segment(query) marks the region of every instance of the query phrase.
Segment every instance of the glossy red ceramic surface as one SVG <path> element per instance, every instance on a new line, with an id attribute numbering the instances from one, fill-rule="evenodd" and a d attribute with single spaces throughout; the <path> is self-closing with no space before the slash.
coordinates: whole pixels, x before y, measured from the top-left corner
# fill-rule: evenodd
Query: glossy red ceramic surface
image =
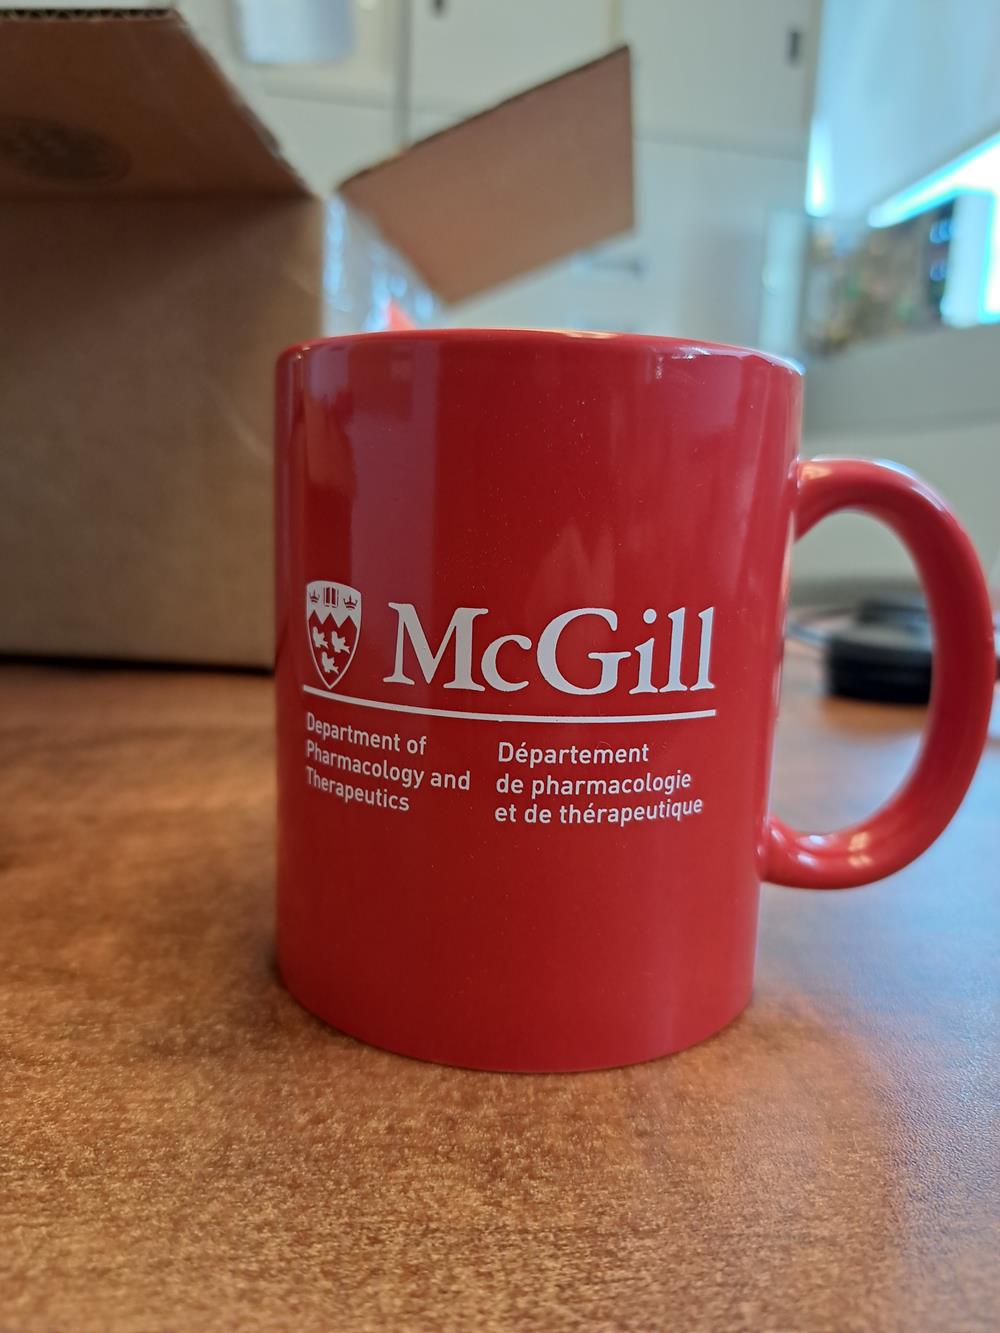
<path id="1" fill-rule="evenodd" d="M 801 381 L 794 367 L 746 350 L 632 336 L 437 331 L 338 338 L 289 350 L 279 362 L 277 429 L 277 678 L 279 777 L 278 955 L 283 978 L 303 1004 L 334 1025 L 369 1042 L 423 1058 L 499 1070 L 570 1070 L 624 1064 L 673 1051 L 714 1033 L 744 1008 L 752 985 L 760 878 L 828 888 L 860 883 L 896 870 L 937 836 L 963 796 L 985 734 L 992 683 L 992 632 L 986 590 L 968 540 L 938 500 L 909 475 L 871 462 L 797 462 Z M 929 589 L 940 644 L 928 739 L 907 789 L 866 825 L 822 838 L 792 832 L 766 813 L 789 550 L 794 532 L 842 506 L 866 508 L 892 525 L 914 550 Z"/>

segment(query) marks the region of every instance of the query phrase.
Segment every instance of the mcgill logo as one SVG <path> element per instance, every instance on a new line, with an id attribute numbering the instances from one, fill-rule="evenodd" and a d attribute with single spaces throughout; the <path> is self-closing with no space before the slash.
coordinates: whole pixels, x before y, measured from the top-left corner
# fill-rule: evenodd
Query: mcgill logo
<path id="1" fill-rule="evenodd" d="M 417 672 L 427 684 L 446 674 L 443 688 L 464 691 L 513 693 L 527 688 L 532 670 L 560 693 L 577 696 L 607 694 L 626 684 L 630 695 L 708 690 L 716 688 L 710 677 L 714 607 L 709 607 L 689 616 L 685 607 L 667 613 L 659 641 L 666 646 L 666 674 L 656 678 L 653 657 L 659 643 L 655 629 L 633 647 L 585 652 L 585 660 L 566 661 L 567 651 L 560 652 L 560 641 L 567 627 L 586 618 L 595 633 L 619 632 L 619 617 L 613 609 L 600 607 L 575 608 L 556 616 L 545 625 L 535 641 L 523 634 L 502 634 L 480 647 L 484 636 L 476 622 L 488 613 L 488 607 L 457 607 L 437 647 L 432 647 L 413 603 L 387 603 L 397 616 L 394 670 L 382 679 L 388 684 L 414 686 Z M 682 678 L 686 634 L 699 642 L 696 678 L 688 684 Z M 658 611 L 650 607 L 641 616 L 646 627 L 659 621 Z"/>

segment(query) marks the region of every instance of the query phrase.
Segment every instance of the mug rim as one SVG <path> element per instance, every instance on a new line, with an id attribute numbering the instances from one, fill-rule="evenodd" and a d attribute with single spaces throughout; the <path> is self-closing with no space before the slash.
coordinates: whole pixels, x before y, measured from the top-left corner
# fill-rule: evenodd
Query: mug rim
<path id="1" fill-rule="evenodd" d="M 654 352 L 673 360 L 688 360 L 698 357 L 750 359 L 762 361 L 775 369 L 803 378 L 805 367 L 798 361 L 743 345 L 647 334 L 561 329 L 450 327 L 432 327 L 407 330 L 384 330 L 331 335 L 291 344 L 283 348 L 276 358 L 279 366 L 292 359 L 355 344 L 381 343 L 402 345 L 439 342 L 460 345 L 537 343 L 549 346 L 573 344 L 612 347 L 619 350 Z"/>

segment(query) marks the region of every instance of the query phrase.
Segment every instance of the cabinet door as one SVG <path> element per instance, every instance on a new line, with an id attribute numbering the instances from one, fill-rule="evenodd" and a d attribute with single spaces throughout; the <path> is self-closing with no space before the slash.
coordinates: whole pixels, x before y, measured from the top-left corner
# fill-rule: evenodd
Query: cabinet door
<path id="1" fill-rule="evenodd" d="M 633 47 L 635 66 L 635 110 L 638 133 L 694 143 L 721 144 L 787 156 L 804 156 L 806 151 L 821 0 L 624 0 L 624 35 Z"/>
<path id="2" fill-rule="evenodd" d="M 480 109 L 605 53 L 614 41 L 611 0 L 412 0 L 412 96 L 415 109 L 466 114 Z"/>

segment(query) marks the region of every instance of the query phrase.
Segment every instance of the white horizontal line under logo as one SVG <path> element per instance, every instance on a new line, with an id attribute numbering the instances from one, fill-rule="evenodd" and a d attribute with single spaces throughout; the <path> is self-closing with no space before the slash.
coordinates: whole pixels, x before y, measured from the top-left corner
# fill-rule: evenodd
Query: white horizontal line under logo
<path id="1" fill-rule="evenodd" d="M 314 696 L 354 706 L 411 714 L 503 723 L 601 724 L 654 723 L 709 718 L 716 716 L 716 709 L 648 714 L 574 716 L 536 714 L 486 713 L 425 707 L 353 697 L 303 684 L 302 690 Z"/>

